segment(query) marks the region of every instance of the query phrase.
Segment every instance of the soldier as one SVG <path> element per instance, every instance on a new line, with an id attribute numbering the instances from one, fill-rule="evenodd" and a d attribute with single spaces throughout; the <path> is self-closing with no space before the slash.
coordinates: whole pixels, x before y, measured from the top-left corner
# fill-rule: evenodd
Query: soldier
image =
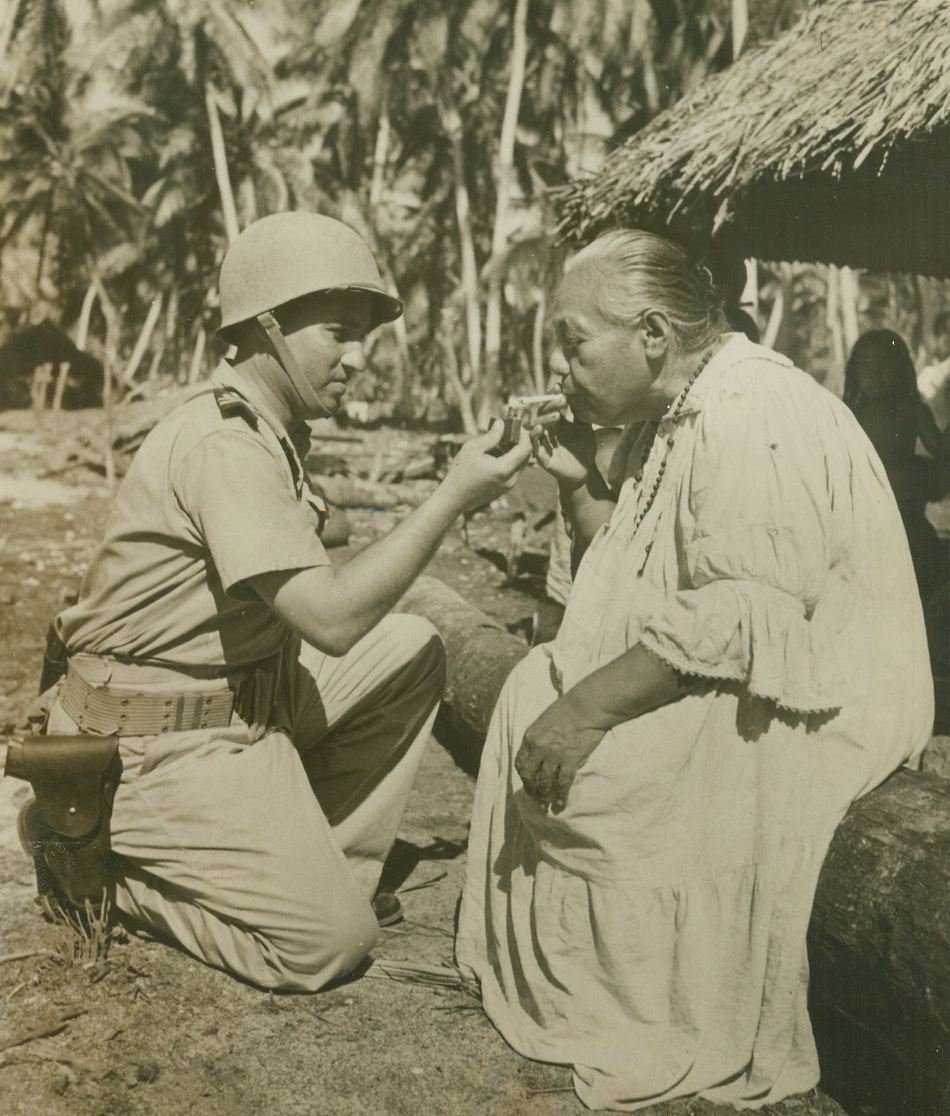
<path id="1" fill-rule="evenodd" d="M 64 734 L 117 738 L 122 771 L 114 799 L 107 877 L 115 905 L 128 922 L 172 939 L 196 957 L 264 988 L 311 991 L 352 970 L 372 948 L 382 924 L 401 917 L 396 896 L 375 893 L 432 725 L 444 682 L 444 652 L 435 630 L 422 618 L 387 613 L 427 563 L 461 511 L 490 501 L 511 487 L 530 454 L 529 439 L 496 457 L 502 425 L 466 443 L 435 492 L 384 537 L 338 568 L 331 565 L 317 532 L 323 511 L 309 492 L 301 463 L 309 440 L 307 421 L 336 414 L 349 377 L 364 366 L 363 341 L 373 328 L 400 315 L 402 305 L 383 288 L 371 250 L 350 228 L 327 217 L 295 211 L 266 217 L 247 228 L 230 248 L 220 272 L 221 335 L 237 352 L 217 370 L 211 385 L 163 420 L 143 443 L 118 493 L 106 530 L 82 583 L 78 602 L 58 615 L 54 627 L 68 654 L 68 669 L 53 691 L 47 741 Z M 41 801 L 21 821 L 36 858 L 40 890 L 66 904 L 75 897 L 68 860 L 55 861 Z"/>

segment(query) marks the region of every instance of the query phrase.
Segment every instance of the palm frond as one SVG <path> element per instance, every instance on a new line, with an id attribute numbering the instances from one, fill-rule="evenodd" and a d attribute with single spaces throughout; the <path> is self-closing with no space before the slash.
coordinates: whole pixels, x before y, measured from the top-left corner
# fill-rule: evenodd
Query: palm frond
<path id="1" fill-rule="evenodd" d="M 364 975 L 371 978 L 389 980 L 460 991 L 478 998 L 479 994 L 475 983 L 464 975 L 455 965 L 446 964 L 435 965 L 415 962 L 375 959 Z"/>

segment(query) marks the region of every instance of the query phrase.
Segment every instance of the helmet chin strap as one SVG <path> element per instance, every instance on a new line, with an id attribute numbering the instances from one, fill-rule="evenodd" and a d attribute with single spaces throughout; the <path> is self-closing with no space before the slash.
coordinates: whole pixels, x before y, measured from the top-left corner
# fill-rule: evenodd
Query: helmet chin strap
<path id="1" fill-rule="evenodd" d="M 305 415 L 310 418 L 330 417 L 332 413 L 326 408 L 310 382 L 305 375 L 284 336 L 277 321 L 272 312 L 266 311 L 256 316 L 256 320 L 264 331 L 273 349 L 275 354 L 304 409 Z"/>

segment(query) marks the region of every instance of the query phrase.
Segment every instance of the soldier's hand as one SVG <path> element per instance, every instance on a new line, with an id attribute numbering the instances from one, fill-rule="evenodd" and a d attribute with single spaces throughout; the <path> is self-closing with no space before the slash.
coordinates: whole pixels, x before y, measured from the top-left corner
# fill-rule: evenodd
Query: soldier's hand
<path id="1" fill-rule="evenodd" d="M 458 502 L 460 510 L 467 510 L 487 504 L 512 488 L 531 456 L 532 446 L 527 432 L 522 429 L 517 445 L 498 457 L 491 453 L 500 443 L 504 428 L 502 420 L 496 420 L 489 431 L 464 443 L 452 463 L 443 483 Z"/>

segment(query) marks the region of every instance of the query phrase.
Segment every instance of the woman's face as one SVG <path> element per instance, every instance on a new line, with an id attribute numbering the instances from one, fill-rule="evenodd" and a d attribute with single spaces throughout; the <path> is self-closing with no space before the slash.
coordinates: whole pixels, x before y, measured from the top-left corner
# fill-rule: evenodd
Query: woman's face
<path id="1" fill-rule="evenodd" d="M 551 360 L 551 372 L 560 379 L 560 386 L 576 418 L 603 426 L 622 426 L 647 416 L 643 410 L 649 403 L 653 379 L 638 326 L 622 326 L 605 320 L 596 306 L 596 284 L 605 281 L 599 269 L 586 261 L 571 270 L 561 283 L 555 304 L 555 325 L 557 346 Z"/>
<path id="2" fill-rule="evenodd" d="M 852 358 L 851 370 L 854 382 L 854 388 L 857 396 L 871 399 L 885 396 L 892 392 L 898 383 L 885 358 L 880 354 L 872 350 L 868 350 L 858 359 Z"/>

